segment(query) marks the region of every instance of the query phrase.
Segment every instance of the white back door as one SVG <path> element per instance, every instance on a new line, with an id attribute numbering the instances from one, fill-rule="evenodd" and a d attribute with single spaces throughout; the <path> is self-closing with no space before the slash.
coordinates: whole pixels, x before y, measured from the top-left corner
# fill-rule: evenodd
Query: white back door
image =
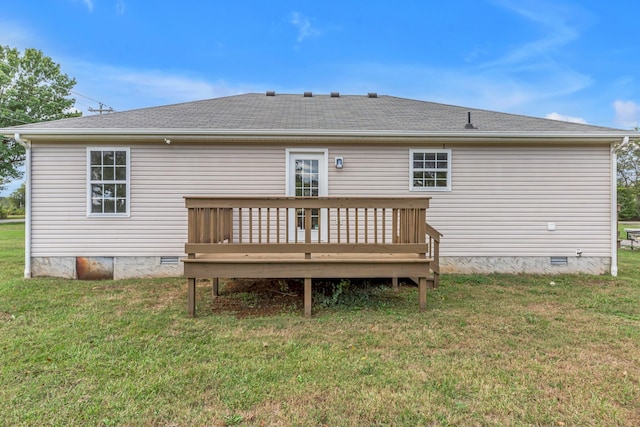
<path id="1" fill-rule="evenodd" d="M 327 160 L 328 154 L 327 150 L 309 151 L 287 150 L 288 161 L 287 186 L 287 195 L 298 197 L 313 197 L 326 196 L 328 192 L 328 177 Z M 290 240 L 295 241 L 296 234 L 299 242 L 304 242 L 304 227 L 305 219 L 303 210 L 299 209 L 295 212 L 290 212 Z M 318 230 L 321 230 L 321 240 L 326 242 L 326 213 L 321 209 L 313 209 L 311 218 L 312 230 L 312 241 L 318 241 Z"/>

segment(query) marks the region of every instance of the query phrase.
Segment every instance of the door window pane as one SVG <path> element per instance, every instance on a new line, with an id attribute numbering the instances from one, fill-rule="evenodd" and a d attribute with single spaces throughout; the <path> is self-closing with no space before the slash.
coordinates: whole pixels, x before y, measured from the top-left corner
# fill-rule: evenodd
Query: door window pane
<path id="1" fill-rule="evenodd" d="M 320 190 L 320 162 L 316 159 L 295 159 L 295 195 L 298 197 L 318 197 Z M 296 224 L 299 230 L 304 230 L 305 222 L 305 211 L 299 208 L 296 212 Z M 313 209 L 311 212 L 311 226 L 312 230 L 319 230 L 319 209 Z"/>

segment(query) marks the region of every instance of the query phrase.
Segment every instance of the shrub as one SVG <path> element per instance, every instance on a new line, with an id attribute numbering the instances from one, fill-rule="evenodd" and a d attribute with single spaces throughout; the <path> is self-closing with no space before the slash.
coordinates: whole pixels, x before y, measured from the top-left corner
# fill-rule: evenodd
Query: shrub
<path id="1" fill-rule="evenodd" d="M 359 279 L 348 280 L 350 279 L 334 280 L 328 279 L 321 281 L 314 285 L 313 290 L 313 297 L 314 303 L 327 308 L 331 307 L 346 306 L 352 307 L 357 306 L 365 306 L 376 301 L 378 296 L 387 289 L 389 288 L 388 284 L 384 285 L 378 284 L 375 280 Z"/>
<path id="2" fill-rule="evenodd" d="M 617 187 L 618 204 L 620 205 L 620 210 L 617 217 L 621 220 L 637 220 L 640 216 L 640 207 L 638 201 L 638 195 L 633 187 Z"/>
<path id="3" fill-rule="evenodd" d="M 25 211 L 24 207 L 22 208 L 18 208 L 14 206 L 15 207 L 10 208 L 8 212 L 10 215 L 17 216 L 25 216 Z"/>

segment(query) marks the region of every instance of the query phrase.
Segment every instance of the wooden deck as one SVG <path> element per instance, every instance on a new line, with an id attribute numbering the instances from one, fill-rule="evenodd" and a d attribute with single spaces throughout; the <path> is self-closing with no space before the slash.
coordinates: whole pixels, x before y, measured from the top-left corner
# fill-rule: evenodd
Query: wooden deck
<path id="1" fill-rule="evenodd" d="M 441 235 L 425 222 L 429 198 L 361 198 L 225 197 L 187 197 L 188 219 L 188 241 L 185 246 L 184 272 L 188 280 L 188 308 L 190 315 L 195 316 L 195 291 L 196 279 L 211 278 L 216 296 L 219 278 L 305 278 L 304 312 L 307 317 L 311 316 L 312 278 L 372 278 L 389 277 L 396 286 L 398 277 L 412 277 L 419 284 L 419 309 L 425 310 L 427 285 L 437 286 L 439 273 L 439 240 Z"/>

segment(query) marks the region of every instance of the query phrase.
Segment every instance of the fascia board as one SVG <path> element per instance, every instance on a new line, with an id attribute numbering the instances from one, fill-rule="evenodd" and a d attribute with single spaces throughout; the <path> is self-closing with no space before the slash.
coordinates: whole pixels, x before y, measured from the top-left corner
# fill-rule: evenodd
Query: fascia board
<path id="1" fill-rule="evenodd" d="M 365 139 L 369 142 L 373 140 L 386 141 L 402 139 L 424 139 L 454 142 L 516 142 L 549 140 L 607 142 L 616 141 L 627 136 L 631 138 L 640 137 L 640 133 L 631 131 L 591 132 L 488 132 L 479 131 L 439 132 L 371 130 L 359 131 L 329 130 L 257 130 L 217 129 L 169 129 L 121 128 L 103 129 L 25 128 L 13 129 L 0 129 L 0 134 L 12 134 L 18 131 L 23 138 L 31 138 L 43 141 L 47 140 L 54 141 L 104 140 L 155 141 L 166 137 L 179 142 L 181 138 L 191 141 L 196 140 L 235 139 L 250 140 L 293 139 L 300 140 L 311 139 L 315 140 L 335 139 L 355 141 Z"/>

